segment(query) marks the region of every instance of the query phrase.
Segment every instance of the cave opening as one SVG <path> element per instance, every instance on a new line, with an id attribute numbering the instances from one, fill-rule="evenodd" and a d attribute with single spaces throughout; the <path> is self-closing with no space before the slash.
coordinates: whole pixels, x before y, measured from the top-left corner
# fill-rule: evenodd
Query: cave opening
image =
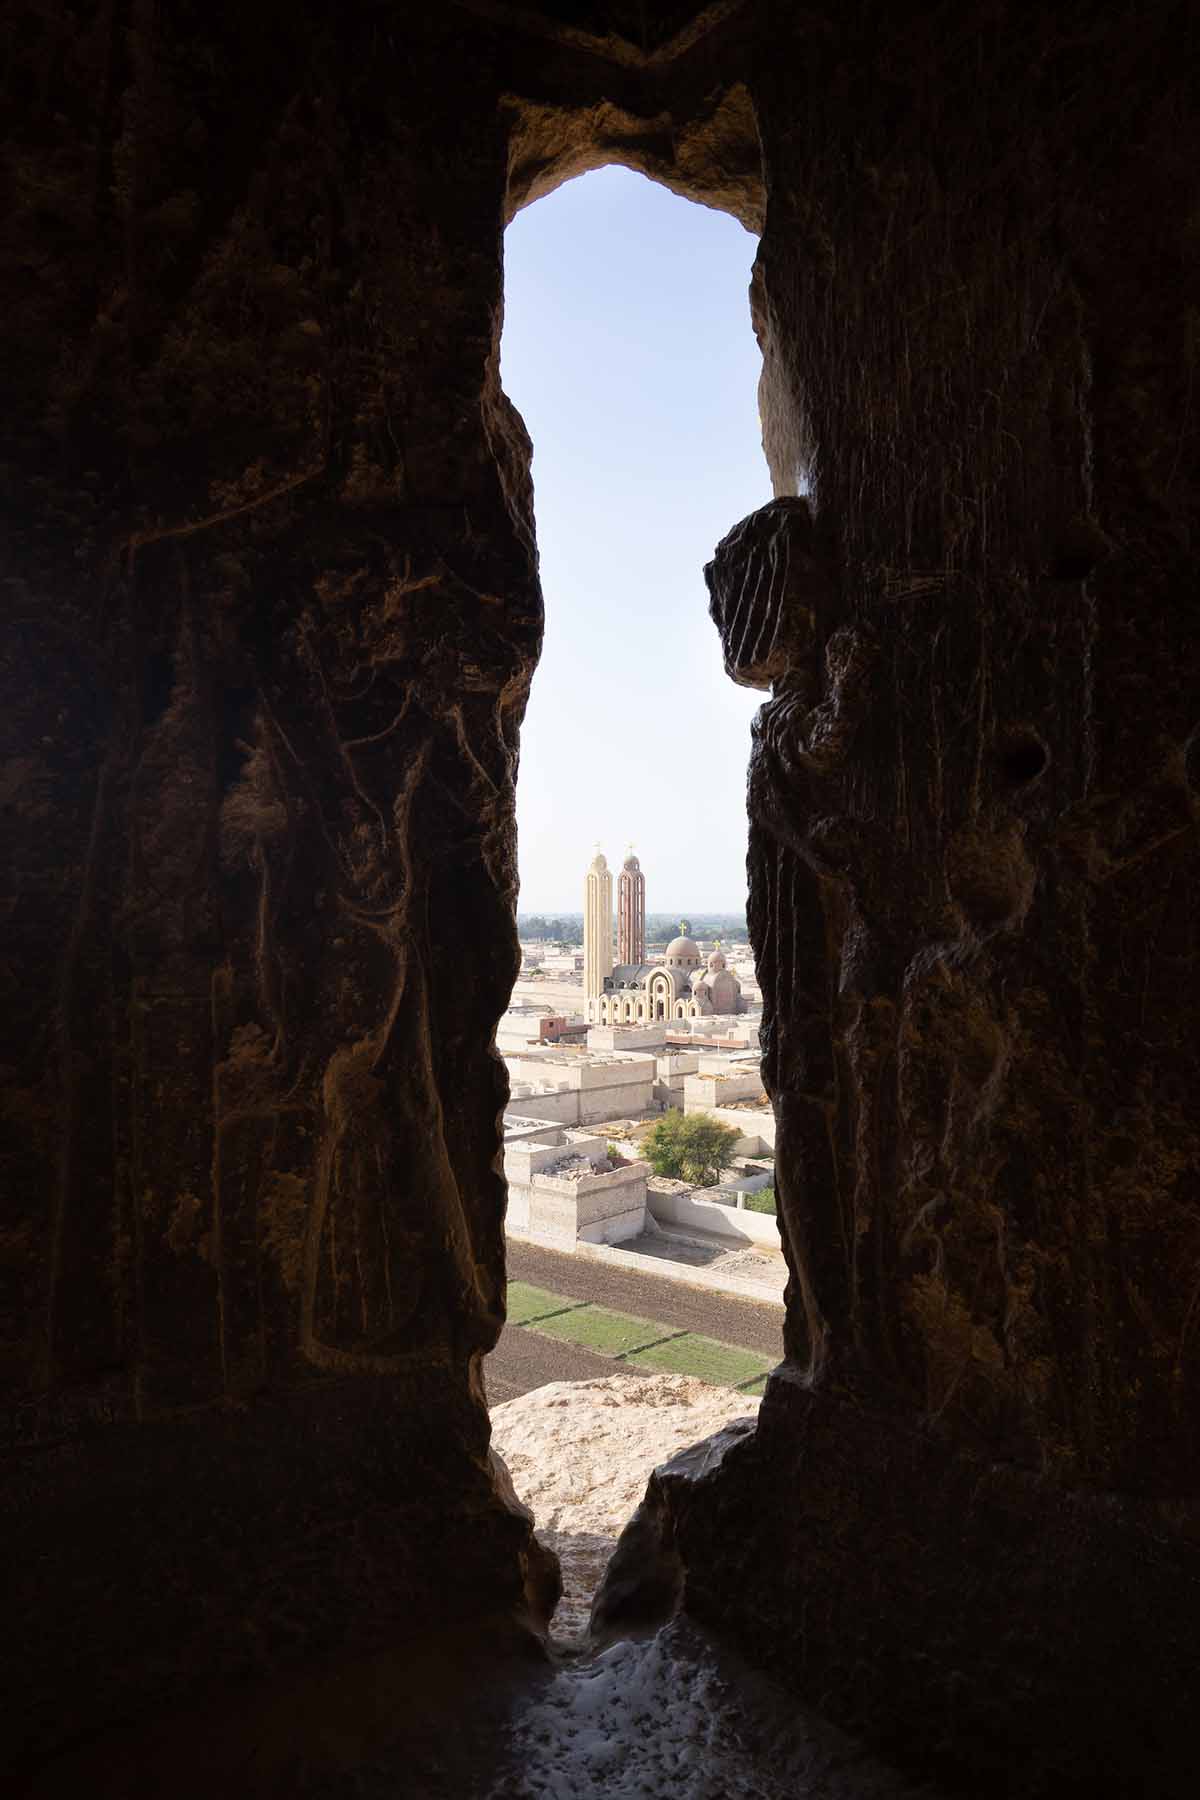
<path id="1" fill-rule="evenodd" d="M 746 297 L 757 239 L 730 216 L 683 199 L 632 170 L 611 165 L 568 182 L 518 214 L 506 232 L 502 381 L 532 437 L 537 532 L 547 632 L 523 728 L 518 813 L 523 911 L 579 912 L 583 875 L 598 837 L 611 853 L 631 841 L 663 871 L 647 870 L 652 912 L 730 910 L 744 898 L 744 769 L 748 721 L 759 701 L 727 680 L 709 621 L 702 569 L 727 526 L 771 497 L 755 395 L 761 363 Z"/>
<path id="2" fill-rule="evenodd" d="M 703 569 L 728 527 L 772 497 L 758 397 L 762 360 L 748 298 L 757 237 L 729 214 L 685 199 L 631 169 L 611 164 L 566 182 L 519 213 L 506 231 L 501 382 L 532 437 L 535 514 L 547 632 L 522 731 L 517 807 L 521 918 L 574 925 L 584 905 L 585 873 L 601 846 L 612 863 L 616 962 L 622 959 L 617 870 L 633 846 L 644 874 L 645 959 L 693 918 L 698 938 L 729 937 L 718 916 L 745 918 L 745 776 L 752 716 L 763 698 L 729 681 L 708 615 Z M 561 1254 L 539 1236 L 509 1168 L 509 1325 L 487 1367 L 493 1409 L 549 1383 L 664 1373 L 674 1416 L 651 1420 L 593 1406 L 574 1432 L 604 1431 L 620 1417 L 620 1442 L 562 1445 L 557 1469 L 541 1467 L 502 1426 L 497 1441 L 563 1566 L 564 1597 L 555 1622 L 560 1643 L 582 1640 L 588 1599 L 653 1465 L 754 1403 L 766 1371 L 782 1356 L 782 1257 L 769 1204 L 726 1203 L 727 1248 L 713 1262 L 773 1254 L 780 1301 L 737 1304 L 723 1291 L 664 1280 L 669 1247 L 655 1268 L 645 1241 L 684 1245 L 688 1224 L 664 1227 L 647 1205 L 641 1231 L 603 1244 L 604 1262 Z M 514 1084 L 505 1137 L 529 1140 L 539 1114 L 560 1127 L 546 1153 L 566 1158 L 585 1136 L 595 1139 L 601 1169 L 633 1163 L 618 1102 L 590 1114 L 530 1075 L 544 1045 L 527 1058 L 506 1056 Z M 694 1006 L 643 981 L 643 993 L 603 1015 L 621 1026 L 690 1027 Z M 716 1235 L 695 1223 L 677 1272 L 697 1275 Z M 691 1377 L 713 1380 L 707 1411 L 683 1404 Z M 547 984 L 545 1009 L 570 1012 L 569 978 Z M 646 1118 L 660 1105 L 661 1073 L 635 1110 Z"/>

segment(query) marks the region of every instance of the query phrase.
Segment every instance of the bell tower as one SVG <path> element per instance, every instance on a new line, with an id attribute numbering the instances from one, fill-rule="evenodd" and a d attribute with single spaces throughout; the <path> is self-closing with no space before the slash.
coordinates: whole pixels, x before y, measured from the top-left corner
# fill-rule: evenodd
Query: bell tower
<path id="1" fill-rule="evenodd" d="M 618 878 L 617 899 L 617 962 L 621 965 L 639 965 L 645 961 L 645 878 L 638 859 L 630 846 Z"/>
<path id="2" fill-rule="evenodd" d="M 591 999 L 602 994 L 605 980 L 611 974 L 613 966 L 612 941 L 612 878 L 604 855 L 598 849 L 585 877 L 584 938 L 584 999 Z"/>

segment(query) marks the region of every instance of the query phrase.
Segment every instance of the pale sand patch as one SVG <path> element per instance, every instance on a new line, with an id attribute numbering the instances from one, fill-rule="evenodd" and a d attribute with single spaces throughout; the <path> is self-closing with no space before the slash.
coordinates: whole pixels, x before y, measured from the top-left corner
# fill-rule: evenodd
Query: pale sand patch
<path id="1" fill-rule="evenodd" d="M 759 1401 L 682 1375 L 630 1373 L 583 1382 L 552 1384 L 499 1406 L 492 1414 L 496 1449 L 509 1465 L 518 1494 L 535 1509 L 539 1537 L 561 1556 L 566 1593 L 555 1621 L 556 1646 L 567 1652 L 540 1687 L 514 1710 L 507 1756 L 496 1772 L 488 1800 L 917 1800 L 918 1790 L 825 1722 L 685 1616 L 649 1637 L 618 1641 L 597 1655 L 578 1655 L 595 1587 L 618 1534 L 636 1508 L 653 1467 L 739 1418 L 755 1415 Z M 932 1789 L 921 1788 L 921 1800 L 936 1800 Z"/>
<path id="2" fill-rule="evenodd" d="M 586 1630 L 593 1595 L 620 1532 L 640 1502 L 651 1471 L 682 1449 L 699 1442 L 735 1419 L 754 1417 L 760 1400 L 716 1387 L 689 1376 L 632 1372 L 587 1381 L 552 1383 L 498 1406 L 492 1411 L 493 1445 L 509 1467 L 518 1496 L 534 1511 L 538 1538 L 561 1558 L 564 1593 L 554 1620 L 555 1639 L 564 1649 L 578 1646 Z"/>

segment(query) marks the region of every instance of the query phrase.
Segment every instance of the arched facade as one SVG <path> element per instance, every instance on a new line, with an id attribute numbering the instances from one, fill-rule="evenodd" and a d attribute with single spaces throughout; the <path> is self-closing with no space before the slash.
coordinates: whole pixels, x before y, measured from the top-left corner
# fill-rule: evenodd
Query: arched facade
<path id="1" fill-rule="evenodd" d="M 705 961 L 684 920 L 679 935 L 671 941 L 659 963 L 617 963 L 606 976 L 598 977 L 596 990 L 585 984 L 585 1003 L 588 1022 L 609 1025 L 688 1020 L 719 1014 L 733 1014 L 746 1010 L 739 981 L 728 969 L 723 953 L 717 947 Z M 604 920 L 595 912 L 596 864 L 588 873 L 589 923 L 592 943 L 604 935 Z"/>

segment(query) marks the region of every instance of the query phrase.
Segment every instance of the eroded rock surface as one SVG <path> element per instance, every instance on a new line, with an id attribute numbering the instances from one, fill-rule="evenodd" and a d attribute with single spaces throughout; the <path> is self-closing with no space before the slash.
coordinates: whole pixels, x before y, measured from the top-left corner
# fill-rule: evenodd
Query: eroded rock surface
<path id="1" fill-rule="evenodd" d="M 1156 1793 L 1183 1800 L 1194 1790 L 1195 1551 L 1152 1506 L 1046 1483 L 1013 1465 L 993 1463 L 938 1441 L 898 1411 L 812 1387 L 793 1371 L 771 1376 L 754 1431 L 732 1425 L 656 1470 L 608 1565 L 593 1608 L 592 1630 L 600 1644 L 647 1633 L 677 1614 L 699 1620 L 817 1708 L 867 1736 L 907 1767 L 947 1779 L 954 1791 L 985 1796 Z"/>
<path id="2" fill-rule="evenodd" d="M 459 68 L 450 30 L 360 13 L 95 15 L 87 29 L 18 6 L 6 99 L 11 248 L 7 263 L 3 785 L 6 825 L 2 998 L 4 1370 L 13 1409 L 5 1534 L 23 1546 L 8 1671 L 31 1752 L 185 1684 L 523 1603 L 529 1526 L 492 1488 L 479 1361 L 503 1323 L 502 1204 L 495 1124 L 506 1088 L 489 1040 L 515 970 L 513 803 L 517 731 L 541 630 L 524 435 L 496 384 L 506 154 L 492 74 Z M 463 110 L 442 153 L 449 81 Z"/>

